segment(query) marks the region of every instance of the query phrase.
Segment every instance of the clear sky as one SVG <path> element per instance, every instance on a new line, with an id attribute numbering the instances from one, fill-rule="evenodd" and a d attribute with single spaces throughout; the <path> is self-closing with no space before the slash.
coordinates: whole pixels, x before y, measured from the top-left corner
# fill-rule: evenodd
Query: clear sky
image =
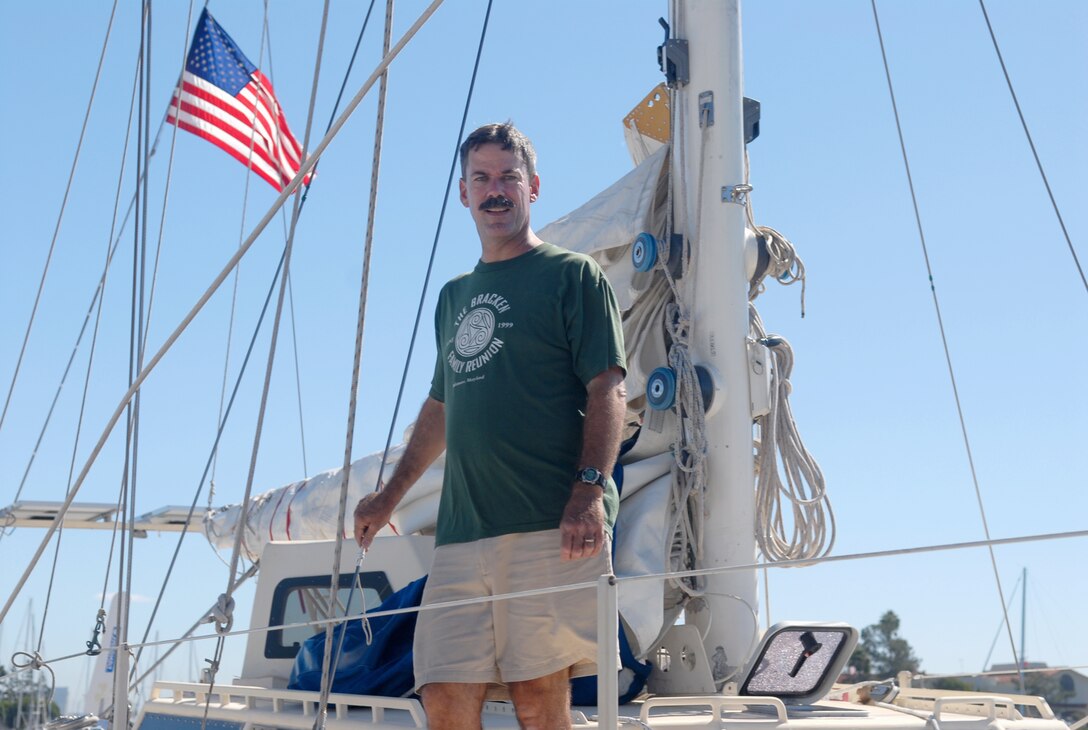
<path id="1" fill-rule="evenodd" d="M 770 287 L 757 304 L 769 329 L 790 339 L 797 354 L 792 405 L 804 439 L 824 470 L 838 523 L 836 555 L 980 539 L 983 531 L 909 197 L 869 2 L 766 1 L 745 6 L 745 93 L 763 102 L 762 136 L 750 146 L 756 217 L 793 239 L 807 269 L 806 318 L 800 318 L 799 288 Z M 966 0 L 883 2 L 879 9 L 955 374 L 991 533 L 1001 538 L 1085 528 L 1088 486 L 1080 461 L 1086 440 L 1088 300 L 1024 140 L 977 3 Z M 533 138 L 539 154 L 543 194 L 531 213 L 537 228 L 574 208 L 630 169 L 620 120 L 660 79 L 655 57 L 664 2 L 497 1 L 468 124 L 511 118 Z M 362 457 L 383 445 L 456 137 L 485 3 L 448 0 L 391 72 L 355 454 Z M 0 136 L 6 143 L 0 187 L 0 385 L 6 394 L 54 229 L 110 10 L 107 2 L 5 3 L 0 33 Z M 138 43 L 138 12 L 130 3 L 119 8 L 78 169 L 11 409 L 0 433 L 0 503 L 13 499 L 98 279 L 108 238 Z M 369 99 L 327 153 L 298 231 L 292 274 L 308 470 L 312 474 L 341 464 L 372 146 L 374 101 Z M 769 619 L 843 620 L 862 627 L 892 608 L 928 672 L 981 670 L 1000 624 L 1001 611 L 988 554 L 975 550 L 771 572 Z M 1086 260 L 1088 6 L 1079 2 L 990 0 L 987 7 L 1068 230 Z M 231 304 L 228 282 L 150 379 L 143 393 L 137 512 L 191 502 L 214 434 Z M 241 219 L 245 169 L 205 141 L 179 134 L 149 339 L 157 349 L 275 196 L 270 186 L 252 177 L 245 222 Z M 1000 548 L 995 557 L 1008 599 L 1024 567 L 1028 569 L 1027 659 L 1056 665 L 1088 665 L 1088 638 L 1076 627 L 1087 601 L 1084 539 Z M 82 650 L 93 626 L 108 558 L 109 533 L 72 531 L 64 536 L 42 654 L 47 658 Z M 127 232 L 109 278 L 76 469 L 126 388 L 132 237 Z M 259 64 L 273 79 L 296 135 L 304 134 L 320 20 L 319 3 L 269 3 L 271 42 Z M 254 488 L 261 491 L 304 477 L 290 325 L 284 324 Z M 432 297 L 443 280 L 472 266 L 479 252 L 471 220 L 452 196 L 397 432 L 410 422 L 430 380 Z M 25 485 L 22 499 L 61 500 L 67 483 L 88 350 L 83 345 Z M 226 569 L 199 534 L 188 539 L 156 633 L 180 634 L 226 587 Z M 213 505 L 241 500 L 269 338 L 261 338 L 218 460 Z M 229 368 L 233 379 L 283 242 L 279 222 L 242 263 Z M 315 109 L 315 139 L 326 123 L 364 12 L 363 2 L 334 2 Z M 153 120 L 160 120 L 183 58 L 187 3 L 159 1 L 154 8 Z M 28 645 L 27 622 L 44 614 L 51 549 L 0 629 L 0 664 Z M 138 637 L 177 536 L 155 535 L 136 543 L 134 630 Z M 212 2 L 210 10 L 254 61 L 261 47 L 262 2 Z M 0 538 L 0 599 L 6 599 L 43 533 L 25 528 Z M 119 485 L 123 440 L 118 431 L 89 477 L 79 501 L 113 502 Z M 158 226 L 171 135 L 167 128 L 152 166 L 152 237 Z M 214 648 L 207 641 L 181 651 L 164 676 L 185 678 Z M 349 88 L 356 89 L 375 63 L 381 40 L 374 23 Z M 58 683 L 83 694 L 84 660 L 57 663 Z M 395 10 L 398 37 L 425 4 L 403 0 Z M 240 668 L 241 640 L 233 640 L 223 669 L 228 678 Z M 991 661 L 1009 661 L 1011 650 L 1002 635 Z M 1019 595 L 1012 616 L 1019 638 Z"/>

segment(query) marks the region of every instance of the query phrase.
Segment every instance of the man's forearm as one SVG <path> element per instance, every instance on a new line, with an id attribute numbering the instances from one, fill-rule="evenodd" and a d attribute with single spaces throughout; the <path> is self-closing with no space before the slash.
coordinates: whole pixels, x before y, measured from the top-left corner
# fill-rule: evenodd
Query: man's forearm
<path id="1" fill-rule="evenodd" d="M 626 410 L 626 395 L 623 372 L 618 368 L 610 368 L 594 378 L 587 387 L 587 398 L 586 413 L 583 428 L 583 444 L 578 467 L 595 467 L 610 476 L 618 454 Z"/>
<path id="2" fill-rule="evenodd" d="M 405 451 L 388 483 L 382 490 L 389 492 L 389 497 L 398 502 L 423 473 L 445 449 L 445 423 L 444 404 L 432 398 L 428 397 L 421 409 Z"/>

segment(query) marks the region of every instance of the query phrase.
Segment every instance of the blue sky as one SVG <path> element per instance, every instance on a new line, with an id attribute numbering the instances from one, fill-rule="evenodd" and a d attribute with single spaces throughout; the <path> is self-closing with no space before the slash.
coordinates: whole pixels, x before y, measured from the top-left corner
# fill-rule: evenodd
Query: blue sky
<path id="1" fill-rule="evenodd" d="M 762 136 L 750 146 L 756 221 L 782 231 L 794 241 L 807 268 L 806 318 L 799 318 L 799 288 L 772 287 L 757 302 L 768 328 L 789 338 L 796 352 L 793 405 L 802 434 L 824 471 L 838 522 L 837 554 L 979 539 L 983 534 L 909 198 L 869 4 L 858 0 L 811 3 L 782 0 L 745 6 L 745 93 L 763 104 Z M 946 331 L 991 533 L 1000 537 L 1083 529 L 1088 483 L 1078 464 L 1087 432 L 1088 391 L 1082 381 L 1088 302 L 1025 143 L 977 4 L 966 1 L 883 2 L 879 9 Z M 468 124 L 511 118 L 535 140 L 543 192 L 532 213 L 537 228 L 576 207 L 630 169 L 620 120 L 660 79 L 654 55 L 664 2 L 524 2 L 497 1 Z M 397 63 L 391 77 L 355 452 L 364 456 L 384 443 L 457 132 L 484 3 L 449 0 Z M 6 5 L 0 36 L 0 130 L 8 143 L 0 179 L 0 312 L 0 381 L 6 393 L 51 237 L 109 13 L 104 1 Z M 299 227 L 292 269 L 309 472 L 337 467 L 342 455 L 372 143 L 374 102 L 370 98 L 330 148 Z M 138 42 L 138 13 L 127 5 L 118 14 L 83 153 L 17 389 L 0 437 L 3 504 L 13 497 L 103 264 Z M 893 608 L 926 670 L 945 673 L 980 669 L 1000 621 L 998 598 L 985 550 L 771 572 L 770 619 L 835 619 L 865 626 Z M 995 0 L 986 5 L 1074 245 L 1085 237 L 1088 7 L 1076 2 L 1017 3 Z M 177 144 L 150 342 L 163 340 L 275 197 L 265 182 L 252 178 L 246 222 L 240 216 L 246 171 L 212 145 L 182 133 Z M 214 432 L 231 300 L 228 283 L 162 364 L 145 389 L 137 512 L 191 501 Z M 1078 565 L 1088 554 L 1084 539 L 1001 548 L 995 552 L 1006 594 L 1028 567 L 1027 659 L 1065 665 L 1088 665 L 1088 641 L 1070 628 L 1088 599 Z M 109 535 L 71 532 L 62 540 L 60 587 L 48 612 L 45 657 L 77 652 L 89 636 L 103 582 Z M 77 468 L 125 388 L 131 236 L 127 233 L 110 276 Z M 304 132 L 320 18 L 319 5 L 271 2 L 271 61 L 262 59 L 299 138 Z M 304 476 L 290 330 L 284 329 L 254 488 L 273 488 Z M 397 433 L 410 422 L 426 390 L 433 354 L 429 326 L 434 293 L 445 278 L 471 267 L 479 252 L 471 221 L 452 197 Z M 29 476 L 23 499 L 63 499 L 86 361 L 82 350 Z M 226 586 L 226 570 L 201 537 L 188 538 L 159 632 L 166 637 L 187 627 Z M 268 341 L 264 334 L 218 460 L 214 505 L 241 499 Z M 155 6 L 152 91 L 158 123 L 181 63 L 188 5 L 171 1 Z M 279 254 L 280 224 L 256 245 L 241 267 L 231 378 Z M 333 3 L 315 115 L 322 131 L 365 9 L 361 3 Z M 20 637 L 28 613 L 41 620 L 48 569 L 42 564 L 1 629 L 0 662 L 27 645 Z M 259 55 L 261 2 L 211 3 L 210 10 L 253 60 Z M 136 542 L 136 586 L 152 597 L 176 538 L 165 534 Z M 42 534 L 26 529 L 0 539 L 0 596 L 6 598 Z M 114 436 L 81 492 L 80 501 L 114 501 L 119 480 L 122 439 Z M 157 225 L 171 135 L 166 129 L 152 169 L 152 221 Z M 375 62 L 380 38 L 374 25 L 349 88 L 356 88 Z M 81 693 L 82 660 L 57 665 L 59 683 Z M 405 0 L 396 9 L 397 36 L 424 4 Z M 188 674 L 186 649 L 166 676 Z M 134 621 L 141 633 L 148 604 L 137 602 Z M 194 650 L 198 662 L 214 648 L 206 641 Z M 992 660 L 1010 659 L 1003 641 Z"/>

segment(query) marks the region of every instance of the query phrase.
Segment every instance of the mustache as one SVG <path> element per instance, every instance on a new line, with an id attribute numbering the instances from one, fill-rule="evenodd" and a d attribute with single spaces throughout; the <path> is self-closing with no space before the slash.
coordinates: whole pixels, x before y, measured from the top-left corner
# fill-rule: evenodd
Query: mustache
<path id="1" fill-rule="evenodd" d="M 479 210 L 483 211 L 490 210 L 502 210 L 509 209 L 514 207 L 514 201 L 502 195 L 490 198 L 482 203 L 479 207 Z"/>

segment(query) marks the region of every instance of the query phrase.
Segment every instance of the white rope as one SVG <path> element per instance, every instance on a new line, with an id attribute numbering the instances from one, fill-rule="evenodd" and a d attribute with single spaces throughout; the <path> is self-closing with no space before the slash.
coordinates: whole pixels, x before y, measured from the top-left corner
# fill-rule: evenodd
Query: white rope
<path id="1" fill-rule="evenodd" d="M 664 243 L 657 262 L 672 292 L 672 300 L 665 307 L 665 328 L 670 340 L 668 361 L 676 379 L 674 410 L 676 416 L 673 443 L 674 466 L 670 497 L 667 551 L 669 567 L 674 571 L 692 567 L 700 563 L 703 555 L 703 526 L 705 492 L 707 481 L 705 422 L 701 391 L 689 348 L 692 316 L 685 302 L 690 300 L 669 270 L 670 246 L 674 229 L 674 179 L 671 163 L 668 170 L 669 183 L 667 187 Z M 703 591 L 696 580 L 670 580 L 670 584 L 688 598 L 700 596 Z M 672 127 L 682 137 L 685 124 L 682 99 L 674 99 L 671 105 Z M 690 262 L 690 240 L 686 235 L 681 246 L 681 282 Z M 686 212 L 687 189 L 684 178 L 680 175 L 678 197 Z M 702 184 L 702 149 L 700 149 L 699 188 Z M 673 93 L 680 97 L 684 91 L 676 88 Z"/>
<path id="2" fill-rule="evenodd" d="M 752 200 L 754 195 L 748 194 L 745 206 L 748 227 L 763 239 L 769 260 L 765 268 L 754 273 L 749 289 L 750 337 L 754 341 L 767 346 L 772 357 L 769 413 L 756 419 L 760 435 L 755 444 L 756 457 L 755 534 L 761 552 L 767 561 L 804 560 L 828 555 L 834 544 L 835 522 L 823 475 L 816 461 L 803 444 L 788 400 L 792 387 L 789 379 L 792 372 L 794 355 L 789 342 L 779 335 L 769 336 L 752 301 L 765 291 L 764 280 L 770 276 L 785 286 L 801 282 L 801 316 L 804 317 L 805 267 L 788 238 L 773 228 L 756 224 Z M 744 154 L 744 182 L 748 184 L 751 171 L 746 148 Z"/>
<path id="3" fill-rule="evenodd" d="M 771 371 L 770 413 L 755 419 L 761 433 L 757 448 L 757 465 L 755 519 L 757 542 L 765 559 L 770 561 L 811 559 L 828 555 L 834 544 L 835 522 L 822 471 L 801 440 L 789 402 L 792 387 L 789 380 L 793 365 L 793 352 L 788 342 L 779 336 L 768 336 L 754 305 L 750 305 L 750 323 L 753 339 L 768 346 L 774 361 Z"/>
<path id="4" fill-rule="evenodd" d="M 745 210 L 749 228 L 758 234 L 764 241 L 769 260 L 766 268 L 756 272 L 751 282 L 748 296 L 750 301 L 754 301 L 765 289 L 764 281 L 768 276 L 776 279 L 779 283 L 787 286 L 801 282 L 801 317 L 805 315 L 805 293 L 806 281 L 804 264 L 797 254 L 794 246 L 785 235 L 768 226 L 756 225 L 752 200 L 753 196 L 750 192 L 746 199 Z M 749 185 L 750 168 L 747 148 L 744 150 L 744 183 Z"/>

